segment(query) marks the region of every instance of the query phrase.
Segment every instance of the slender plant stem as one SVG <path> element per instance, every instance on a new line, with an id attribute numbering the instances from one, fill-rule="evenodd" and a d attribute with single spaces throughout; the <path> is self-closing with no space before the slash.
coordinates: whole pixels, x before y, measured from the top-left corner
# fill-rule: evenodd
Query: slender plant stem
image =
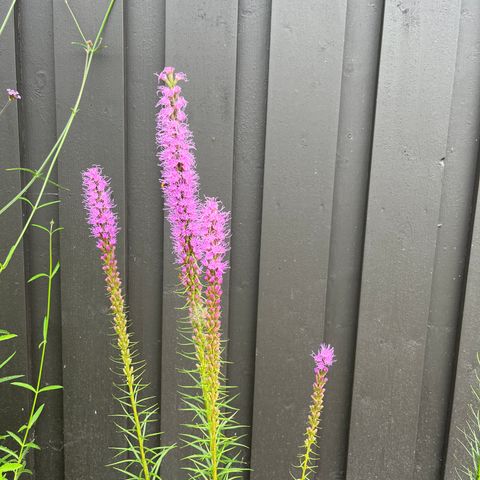
<path id="1" fill-rule="evenodd" d="M 16 0 L 12 0 L 12 2 L 2 23 L 0 27 L 0 36 L 1 36 L 5 28 L 5 27 L 9 20 L 13 12 L 16 2 Z"/>
<path id="2" fill-rule="evenodd" d="M 150 480 L 150 474 L 147 463 L 144 444 L 142 431 L 139 417 L 137 407 L 133 382 L 133 378 L 134 377 L 130 376 L 128 381 L 129 395 L 133 413 L 137 437 L 138 438 L 139 448 L 141 458 L 141 462 L 145 478 L 145 480 Z"/>
<path id="3" fill-rule="evenodd" d="M 121 285 L 118 272 L 115 254 L 115 247 L 103 250 L 104 266 L 110 295 L 111 307 L 114 317 L 113 322 L 114 330 L 117 336 L 117 344 L 121 357 L 123 365 L 123 371 L 128 390 L 128 395 L 132 411 L 134 424 L 139 448 L 140 460 L 144 474 L 145 480 L 150 480 L 150 474 L 146 457 L 144 442 L 144 437 L 137 407 L 137 398 L 135 392 L 135 375 L 131 351 L 131 344 L 127 326 L 127 322 L 126 309 L 123 295 L 121 291 Z"/>
<path id="4" fill-rule="evenodd" d="M 11 102 L 10 98 L 5 104 L 0 111 L 0 116 L 1 116 L 10 104 Z"/>
<path id="5" fill-rule="evenodd" d="M 0 215 L 2 214 L 25 194 L 39 177 L 43 170 L 47 170 L 43 180 L 42 186 L 35 202 L 22 230 L 6 256 L 3 262 L 0 263 L 0 273 L 6 269 L 30 225 L 37 211 L 41 206 L 41 202 L 43 198 L 46 187 L 50 180 L 55 165 L 57 161 L 74 120 L 79 110 L 79 106 L 83 95 L 90 70 L 93 58 L 100 46 L 103 32 L 116 0 L 111 0 L 97 34 L 94 42 L 88 42 L 84 45 L 85 49 L 85 62 L 80 89 L 75 103 L 64 129 L 51 150 L 37 172 L 19 193 L 12 198 L 4 207 L 0 209 Z"/>
<path id="6" fill-rule="evenodd" d="M 53 245 L 52 241 L 53 237 L 53 220 L 50 224 L 49 235 L 49 266 L 47 294 L 47 301 L 46 312 L 44 321 L 43 336 L 41 344 L 41 355 L 33 401 L 31 406 L 29 418 L 27 422 L 20 449 L 18 458 L 23 464 L 23 456 L 29 439 L 29 435 L 33 424 L 32 420 L 37 408 L 38 398 L 41 391 L 45 357 L 48 338 L 48 332 L 51 310 L 51 303 L 52 283 L 55 275 L 53 263 Z M 14 480 L 17 480 L 22 474 L 23 469 L 17 469 L 15 472 Z"/>

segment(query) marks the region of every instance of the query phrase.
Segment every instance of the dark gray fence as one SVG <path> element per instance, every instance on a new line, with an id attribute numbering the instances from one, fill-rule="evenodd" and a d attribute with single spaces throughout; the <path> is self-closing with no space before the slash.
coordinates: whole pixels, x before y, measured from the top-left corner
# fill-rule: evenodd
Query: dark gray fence
<path id="1" fill-rule="evenodd" d="M 228 338 L 229 378 L 240 390 L 241 421 L 252 426 L 247 439 L 251 447 L 251 480 L 286 478 L 300 443 L 312 379 L 311 352 L 323 338 L 335 346 L 338 360 L 329 380 L 321 443 L 318 479 L 379 480 L 453 480 L 458 427 L 463 424 L 479 344 L 480 208 L 475 213 L 480 109 L 480 3 L 476 0 L 242 0 L 236 1 L 190 0 L 118 1 L 105 35 L 106 47 L 95 60 L 82 106 L 58 166 L 58 179 L 70 191 L 60 191 L 61 209 L 40 212 L 38 223 L 57 218 L 66 229 L 55 247 L 62 264 L 61 279 L 55 287 L 54 318 L 48 353 L 47 380 L 64 384 L 64 394 L 53 393 L 35 435 L 44 449 L 34 457 L 36 479 L 112 479 L 118 476 L 105 468 L 117 435 L 108 415 L 115 410 L 109 368 L 109 320 L 97 253 L 86 229 L 80 198 L 80 170 L 96 162 L 111 176 L 122 225 L 120 250 L 133 326 L 148 362 L 153 394 L 159 396 L 166 442 L 176 439 L 178 430 L 175 275 L 163 213 L 154 141 L 155 73 L 167 63 L 187 72 L 191 81 L 185 86 L 204 194 L 219 196 L 232 211 L 232 251 L 224 320 Z M 24 98 L 1 119 L 2 167 L 37 167 L 61 130 L 79 87 L 83 53 L 69 42 L 79 40 L 63 0 L 19 1 L 15 18 L 0 41 L 0 88 L 17 85 Z M 43 286 L 24 282 L 46 263 L 46 244 L 41 232 L 32 232 L 0 281 L 0 324 L 18 333 L 16 370 L 31 373 L 36 366 L 44 297 Z M 18 425 L 29 402 L 22 392 L 1 389 L 1 428 Z M 94 35 L 107 1 L 71 0 L 86 33 Z M 19 206 L 1 219 L 1 244 L 3 253 L 20 228 L 21 212 Z M 15 173 L 1 173 L 1 204 L 19 188 L 21 180 Z M 165 479 L 180 478 L 175 454 L 165 466 Z"/>

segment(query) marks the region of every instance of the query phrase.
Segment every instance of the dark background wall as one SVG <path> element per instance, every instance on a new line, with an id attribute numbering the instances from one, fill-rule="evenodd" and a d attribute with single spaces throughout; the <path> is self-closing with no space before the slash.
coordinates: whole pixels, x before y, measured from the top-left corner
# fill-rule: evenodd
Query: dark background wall
<path id="1" fill-rule="evenodd" d="M 335 346 L 338 360 L 331 372 L 323 420 L 318 480 L 423 480 L 454 479 L 455 454 L 462 456 L 457 427 L 463 425 L 478 349 L 480 266 L 480 209 L 476 209 L 480 97 L 480 3 L 476 0 L 139 0 L 117 2 L 105 34 L 105 49 L 96 57 L 79 114 L 58 164 L 58 180 L 70 191 L 60 191 L 61 207 L 40 213 L 37 222 L 59 221 L 65 230 L 54 247 L 63 267 L 55 290 L 54 311 L 47 363 L 47 381 L 64 384 L 64 393 L 52 393 L 35 435 L 43 450 L 33 456 L 36 479 L 117 479 L 117 474 L 105 468 L 117 439 L 109 414 L 115 411 L 111 387 L 108 307 L 94 241 L 89 238 L 80 199 L 80 171 L 95 162 L 111 176 L 122 227 L 120 257 L 134 330 L 149 364 L 149 379 L 161 405 L 161 427 L 166 441 L 176 441 L 179 428 L 176 362 L 176 277 L 162 204 L 154 140 L 156 73 L 166 64 L 187 72 L 190 80 L 185 89 L 204 194 L 219 196 L 232 211 L 231 271 L 227 280 L 224 314 L 231 384 L 240 386 L 241 421 L 252 426 L 246 440 L 251 446 L 251 479 L 287 478 L 301 439 L 312 380 L 311 352 L 324 339 Z M 1 166 L 37 167 L 62 129 L 79 87 L 84 53 L 69 43 L 79 38 L 62 0 L 19 1 L 16 14 L 0 41 L 0 88 L 17 86 L 24 98 L 0 120 Z M 46 260 L 45 236 L 32 232 L 0 281 L 0 325 L 18 333 L 16 371 L 33 372 L 36 366 L 45 291 L 38 282 L 25 287 L 25 279 L 41 270 Z M 20 424 L 29 399 L 21 392 L 2 387 L 0 429 Z M 108 1 L 70 0 L 88 37 L 94 35 Z M 20 228 L 20 206 L 1 218 L 0 246 L 4 252 Z M 0 200 L 3 205 L 20 186 L 18 174 L 0 173 Z M 165 464 L 164 479 L 179 478 L 176 453 Z"/>

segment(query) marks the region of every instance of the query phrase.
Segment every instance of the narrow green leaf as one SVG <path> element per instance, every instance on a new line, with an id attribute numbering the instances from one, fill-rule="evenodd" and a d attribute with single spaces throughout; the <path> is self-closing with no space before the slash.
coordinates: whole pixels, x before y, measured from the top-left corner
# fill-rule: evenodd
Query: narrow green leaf
<path id="1" fill-rule="evenodd" d="M 13 472 L 14 472 L 19 469 L 22 468 L 22 464 L 18 463 L 7 463 L 0 466 L 0 473 Z"/>
<path id="2" fill-rule="evenodd" d="M 32 223 L 31 225 L 48 233 L 49 235 L 50 233 L 50 231 L 45 227 L 41 225 L 35 224 Z"/>
<path id="3" fill-rule="evenodd" d="M 18 199 L 28 204 L 32 209 L 35 208 L 33 203 L 27 198 L 23 196 L 17 197 L 20 198 Z"/>
<path id="4" fill-rule="evenodd" d="M 27 283 L 30 283 L 34 281 L 39 278 L 45 277 L 48 278 L 48 275 L 42 272 L 35 275 L 30 278 Z"/>
<path id="5" fill-rule="evenodd" d="M 38 419 L 42 412 L 45 406 L 45 404 L 41 404 L 43 405 L 40 405 L 31 418 L 28 425 L 30 429 L 35 423 Z"/>
<path id="6" fill-rule="evenodd" d="M 6 334 L 0 335 L 0 342 L 3 341 L 9 340 L 13 338 L 17 337 L 17 335 L 8 333 Z"/>
<path id="7" fill-rule="evenodd" d="M 39 209 L 47 207 L 52 205 L 59 204 L 60 202 L 60 200 L 57 200 L 48 202 L 42 204 L 37 207 Z"/>
<path id="8" fill-rule="evenodd" d="M 39 390 L 39 393 L 41 393 L 49 391 L 58 390 L 63 389 L 63 386 L 59 385 L 49 385 L 44 387 Z"/>
<path id="9" fill-rule="evenodd" d="M 17 387 L 23 388 L 29 390 L 34 393 L 36 392 L 35 388 L 32 386 L 26 383 L 22 382 L 12 382 L 12 385 L 19 386 Z"/>
<path id="10" fill-rule="evenodd" d="M 58 271 L 60 267 L 60 263 L 58 260 L 53 270 L 51 275 L 52 277 L 53 278 L 56 274 Z"/>
<path id="11" fill-rule="evenodd" d="M 23 377 L 23 375 L 13 375 L 9 376 L 0 378 L 0 383 L 10 382 L 11 380 L 15 380 Z"/>
<path id="12" fill-rule="evenodd" d="M 8 436 L 17 442 L 20 446 L 22 445 L 22 441 L 19 436 L 14 433 L 10 431 L 7 431 Z"/>

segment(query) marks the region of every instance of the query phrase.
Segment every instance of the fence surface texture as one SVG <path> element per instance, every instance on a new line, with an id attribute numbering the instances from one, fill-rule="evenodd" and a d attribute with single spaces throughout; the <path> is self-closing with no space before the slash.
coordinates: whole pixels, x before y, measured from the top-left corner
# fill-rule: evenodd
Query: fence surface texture
<path id="1" fill-rule="evenodd" d="M 178 413 L 176 337 L 176 275 L 164 216 L 155 146 L 156 73 L 166 64 L 187 72 L 190 80 L 184 88 L 196 143 L 203 195 L 219 196 L 232 211 L 232 243 L 224 309 L 224 329 L 228 339 L 228 380 L 239 387 L 240 422 L 251 425 L 247 437 L 250 480 L 286 479 L 301 440 L 313 375 L 310 354 L 323 339 L 335 346 L 338 360 L 330 374 L 321 435 L 318 480 L 450 480 L 455 478 L 455 455 L 462 455 L 457 428 L 463 425 L 480 344 L 480 209 L 477 204 L 480 115 L 480 2 L 476 0 L 118 0 L 105 33 L 104 48 L 95 59 L 80 110 L 57 167 L 61 205 L 41 210 L 35 222 L 44 224 L 53 218 L 65 228 L 55 245 L 62 272 L 55 286 L 52 325 L 46 372 L 48 382 L 64 384 L 64 393 L 53 392 L 35 434 L 43 449 L 32 457 L 36 480 L 112 480 L 119 477 L 106 467 L 118 438 L 109 414 L 117 410 L 112 394 L 110 323 L 97 252 L 83 218 L 80 171 L 93 163 L 102 164 L 111 178 L 122 227 L 119 249 L 134 332 L 148 361 L 152 393 L 159 399 L 165 441 L 176 441 L 184 413 Z M 0 118 L 1 167 L 37 168 L 62 130 L 80 85 L 84 59 L 75 27 L 63 0 L 19 1 L 14 16 L 0 40 L 0 89 L 17 86 L 24 97 Z M 44 232 L 31 231 L 0 281 L 0 326 L 17 333 L 15 371 L 31 374 L 37 365 L 45 292 L 41 281 L 26 285 L 25 280 L 45 267 L 47 252 Z M 0 431 L 20 425 L 30 401 L 25 392 L 5 386 L 0 391 Z M 87 36 L 94 34 L 107 5 L 107 0 L 70 0 Z M 0 242 L 2 257 L 22 226 L 20 205 L 1 217 Z M 0 199 L 2 206 L 25 180 L 16 173 L 0 173 Z M 180 479 L 178 450 L 164 465 L 164 480 Z M 1 0 L 2 16 L 8 2 Z"/>

